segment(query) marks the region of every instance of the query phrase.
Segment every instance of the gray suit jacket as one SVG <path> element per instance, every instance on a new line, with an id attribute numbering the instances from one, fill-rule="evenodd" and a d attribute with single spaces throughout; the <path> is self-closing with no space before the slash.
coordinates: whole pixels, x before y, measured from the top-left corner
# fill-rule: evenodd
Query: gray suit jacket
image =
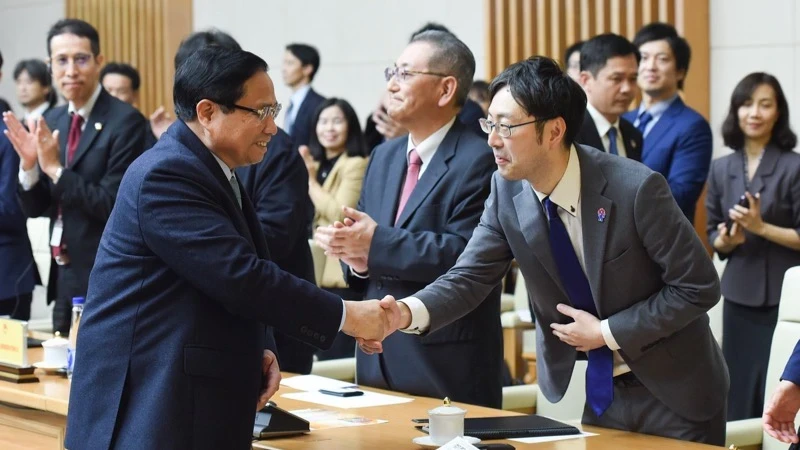
<path id="1" fill-rule="evenodd" d="M 584 146 L 578 146 L 581 175 L 581 207 L 584 247 L 587 275 L 600 318 L 609 320 L 610 329 L 621 348 L 620 353 L 635 375 L 657 398 L 682 417 L 692 420 L 709 420 L 725 406 L 729 382 L 726 366 L 720 350 L 710 331 L 707 311 L 719 301 L 719 282 L 714 268 L 692 226 L 678 208 L 663 177 L 638 163 Z M 516 258 L 527 286 L 537 324 L 537 367 L 540 387 L 549 401 L 559 401 L 567 389 L 577 354 L 574 348 L 562 342 L 549 331 L 549 323 L 568 323 L 568 318 L 555 310 L 558 303 L 570 303 L 563 287 L 549 246 L 547 217 L 528 182 L 504 180 L 496 172 L 482 218 L 463 254 L 449 272 L 415 295 L 424 302 L 430 313 L 432 332 L 474 309 L 504 274 L 509 260 Z M 604 221 L 597 219 L 600 207 L 607 211 Z"/>
<path id="2" fill-rule="evenodd" d="M 729 254 L 719 253 L 720 258 L 728 261 L 721 282 L 722 294 L 726 299 L 745 306 L 757 307 L 778 305 L 785 271 L 800 264 L 800 252 L 777 244 L 745 231 L 746 241 Z M 749 184 L 750 194 L 760 193 L 762 218 L 766 222 L 780 227 L 796 229 L 800 234 L 800 155 L 791 151 L 783 151 L 776 147 L 771 146 L 766 149 L 755 175 Z M 706 200 L 707 216 L 707 230 L 709 242 L 713 243 L 718 236 L 717 225 L 727 219 L 729 209 L 735 205 L 745 190 L 742 153 L 738 152 L 713 161 L 710 173 Z"/>

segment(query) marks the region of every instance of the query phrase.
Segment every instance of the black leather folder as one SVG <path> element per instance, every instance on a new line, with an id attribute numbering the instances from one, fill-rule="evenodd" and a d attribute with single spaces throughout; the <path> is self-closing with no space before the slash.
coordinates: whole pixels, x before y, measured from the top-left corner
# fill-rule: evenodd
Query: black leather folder
<path id="1" fill-rule="evenodd" d="M 582 433 L 578 428 L 546 417 L 534 415 L 495 417 L 481 418 L 466 418 L 464 422 L 464 435 L 484 439 L 496 439 L 574 435 Z M 428 432 L 426 425 L 422 430 Z"/>

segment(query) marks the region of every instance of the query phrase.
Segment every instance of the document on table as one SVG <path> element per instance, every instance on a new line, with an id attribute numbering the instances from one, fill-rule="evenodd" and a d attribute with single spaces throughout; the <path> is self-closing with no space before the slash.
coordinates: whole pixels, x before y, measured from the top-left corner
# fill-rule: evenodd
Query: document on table
<path id="1" fill-rule="evenodd" d="M 360 426 L 387 423 L 387 420 L 375 419 L 371 419 L 342 411 L 313 408 L 313 409 L 294 410 L 289 412 L 310 422 L 310 427 L 311 431 L 335 428 Z"/>
<path id="2" fill-rule="evenodd" d="M 307 391 L 309 392 L 281 394 L 281 396 L 286 398 L 324 405 L 339 408 L 347 409 L 390 405 L 406 403 L 413 401 L 413 398 L 396 396 L 366 391 L 362 395 L 349 397 L 342 397 L 321 393 L 317 391 Z"/>
<path id="3" fill-rule="evenodd" d="M 520 438 L 512 438 L 508 440 L 512 441 L 531 444 L 532 444 L 549 442 L 580 438 L 584 438 L 598 435 L 594 433 L 585 432 L 585 431 L 580 434 L 557 436 L 532 437 Z"/>
<path id="4" fill-rule="evenodd" d="M 315 375 L 301 375 L 282 379 L 280 383 L 281 385 L 304 391 L 319 391 L 320 389 L 333 390 L 351 388 L 358 388 L 355 384 L 334 379 Z"/>

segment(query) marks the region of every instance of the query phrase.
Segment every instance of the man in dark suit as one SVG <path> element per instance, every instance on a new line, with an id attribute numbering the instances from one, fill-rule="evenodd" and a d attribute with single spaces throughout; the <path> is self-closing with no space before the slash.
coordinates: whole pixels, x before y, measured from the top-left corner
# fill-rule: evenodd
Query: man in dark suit
<path id="1" fill-rule="evenodd" d="M 36 284 L 41 284 L 39 273 L 33 257 L 26 224 L 27 220 L 20 207 L 16 193 L 17 189 L 17 178 L 19 167 L 19 158 L 8 138 L 4 135 L 5 125 L 0 122 L 0 316 L 9 315 L 12 319 L 29 320 L 33 291 Z"/>
<path id="2" fill-rule="evenodd" d="M 381 336 L 390 325 L 382 305 L 399 315 L 394 301 L 347 302 L 279 269 L 272 261 L 254 208 L 233 170 L 261 160 L 276 129 L 274 118 L 280 109 L 265 62 L 251 53 L 212 46 L 193 52 L 176 70 L 174 91 L 177 120 L 154 147 L 132 163 L 120 187 L 119 198 L 104 233 L 91 279 L 79 336 L 70 396 L 70 413 L 67 420 L 66 447 L 77 450 L 91 448 L 250 449 L 255 414 L 278 388 L 280 373 L 265 324 L 321 348 L 328 347 L 339 329 L 358 337 Z"/>
<path id="3" fill-rule="evenodd" d="M 260 163 L 236 169 L 236 173 L 254 206 L 268 245 L 272 261 L 283 270 L 310 283 L 315 283 L 314 265 L 307 237 L 314 215 L 314 208 L 308 193 L 308 174 L 301 156 L 294 150 L 291 139 L 284 131 L 279 128 L 269 143 L 266 155 Z M 311 371 L 315 348 L 276 329 L 274 336 L 280 368 L 285 371 L 307 374 Z M 286 302 L 295 302 L 296 298 L 285 298 Z"/>
<path id="4" fill-rule="evenodd" d="M 505 274 L 513 257 L 525 279 L 536 321 L 538 386 L 549 400 L 557 403 L 566 392 L 579 353 L 587 352 L 586 403 L 582 423 L 718 445 L 725 441 L 726 396 L 729 383 L 725 362 L 709 327 L 708 310 L 719 301 L 719 280 L 696 232 L 677 207 L 662 176 L 640 164 L 572 142 L 583 117 L 586 100 L 583 90 L 550 59 L 535 57 L 510 66 L 492 82 L 489 116 L 485 124 L 498 166 L 481 221 L 455 266 L 445 275 L 408 299 L 400 300 L 401 324 L 407 332 L 428 336 L 485 303 L 483 299 Z M 362 343 L 368 350 L 380 347 Z"/>
<path id="5" fill-rule="evenodd" d="M 365 289 L 368 299 L 385 291 L 397 295 L 409 295 L 446 272 L 462 252 L 478 221 L 494 167 L 492 153 L 485 143 L 456 119 L 458 110 L 467 97 L 475 67 L 473 55 L 465 44 L 448 32 L 428 31 L 416 36 L 386 73 L 390 95 L 389 113 L 393 119 L 409 130 L 409 135 L 386 142 L 374 150 L 366 173 L 358 210 L 346 208 L 346 222 L 316 229 L 316 240 L 328 253 L 341 258 L 348 283 L 354 289 Z M 488 298 L 479 308 L 447 327 L 425 337 L 397 334 L 386 339 L 384 355 L 357 354 L 357 379 L 360 384 L 439 398 L 447 396 L 456 401 L 493 407 L 501 407 L 502 333 L 499 318 L 499 279 L 487 291 Z"/>
<path id="6" fill-rule="evenodd" d="M 641 57 L 638 80 L 642 93 L 642 103 L 639 108 L 622 115 L 641 131 L 644 137 L 644 147 L 641 161 L 650 168 L 662 174 L 667 180 L 674 198 L 691 223 L 694 218 L 695 208 L 708 176 L 713 150 L 711 129 L 705 118 L 684 103 L 679 94 L 687 74 L 691 55 L 689 45 L 670 24 L 654 23 L 642 28 L 636 35 L 633 42 L 640 52 Z"/>
<path id="7" fill-rule="evenodd" d="M 290 88 L 292 92 L 284 117 L 284 130 L 293 138 L 295 150 L 303 145 L 308 145 L 310 138 L 310 133 L 315 132 L 316 124 L 312 124 L 311 121 L 316 110 L 325 99 L 310 86 L 320 66 L 320 57 L 316 48 L 306 44 L 293 43 L 287 46 L 284 55 L 282 70 L 282 74 L 284 81 Z"/>
<path id="8" fill-rule="evenodd" d="M 575 139 L 576 143 L 588 145 L 592 147 L 641 162 L 642 135 L 631 123 L 621 117 L 633 100 L 637 91 L 637 76 L 639 56 L 638 50 L 624 37 L 610 33 L 597 35 L 583 44 L 580 58 L 581 70 L 579 81 L 586 94 L 588 102 L 582 125 Z"/>
<path id="9" fill-rule="evenodd" d="M 86 296 L 89 276 L 103 229 L 114 205 L 117 189 L 127 167 L 144 149 L 145 119 L 133 107 L 110 96 L 99 84 L 99 73 L 103 62 L 96 30 L 88 23 L 75 19 L 64 19 L 53 25 L 48 34 L 48 47 L 53 77 L 69 104 L 49 110 L 35 128 L 28 133 L 13 116 L 6 116 L 11 138 L 21 158 L 19 194 L 22 208 L 27 217 L 50 216 L 52 258 L 48 287 L 48 303 L 54 301 L 52 329 L 68 335 L 71 323 L 71 299 L 76 296 Z"/>
<path id="10" fill-rule="evenodd" d="M 102 68 L 100 76 L 100 82 L 106 92 L 124 102 L 136 107 L 138 103 L 141 80 L 138 70 L 129 64 L 113 62 L 109 62 Z M 146 121 L 145 144 L 145 149 L 149 149 L 156 143 L 157 139 L 153 132 L 150 121 Z"/>
<path id="11" fill-rule="evenodd" d="M 771 398 L 765 407 L 763 415 L 763 428 L 770 436 L 783 442 L 796 444 L 800 442 L 795 427 L 795 419 L 800 409 L 800 342 L 798 342 L 784 370 L 781 380 Z"/>
<path id="12" fill-rule="evenodd" d="M 1 98 L 0 99 L 0 114 L 6 112 L 11 111 L 11 108 L 7 101 Z M 2 72 L 3 60 L 2 53 L 0 53 L 0 81 L 2 78 Z"/>

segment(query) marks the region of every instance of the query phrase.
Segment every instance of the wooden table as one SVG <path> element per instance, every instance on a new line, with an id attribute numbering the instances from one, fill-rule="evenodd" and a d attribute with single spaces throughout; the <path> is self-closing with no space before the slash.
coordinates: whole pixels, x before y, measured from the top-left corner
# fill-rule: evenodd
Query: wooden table
<path id="1" fill-rule="evenodd" d="M 60 376 L 49 375 L 37 370 L 40 383 L 18 384 L 0 381 L 0 450 L 14 450 L 63 449 L 63 442 L 69 393 L 69 381 Z M 368 449 L 419 449 L 411 440 L 423 434 L 415 429 L 410 419 L 427 417 L 427 411 L 441 404 L 441 400 L 415 396 L 414 402 L 389 406 L 353 409 L 348 411 L 372 419 L 386 419 L 389 423 L 356 427 L 319 430 L 306 435 L 261 441 L 257 444 L 279 449 L 326 449 L 345 449 L 349 450 Z M 509 443 L 518 449 L 557 450 L 645 450 L 683 449 L 691 450 L 717 447 L 613 430 L 585 427 L 586 431 L 598 433 L 598 436 L 539 444 L 524 444 L 508 441 L 492 441 Z M 292 388 L 283 387 L 273 399 L 281 408 L 289 410 L 312 408 L 331 408 L 281 397 L 282 393 L 297 392 Z M 510 412 L 469 405 L 456 404 L 468 410 L 467 417 L 509 416 L 519 414 Z M 31 349 L 30 361 L 40 361 L 41 349 Z M 391 393 L 386 391 L 374 390 L 378 392 Z"/>

